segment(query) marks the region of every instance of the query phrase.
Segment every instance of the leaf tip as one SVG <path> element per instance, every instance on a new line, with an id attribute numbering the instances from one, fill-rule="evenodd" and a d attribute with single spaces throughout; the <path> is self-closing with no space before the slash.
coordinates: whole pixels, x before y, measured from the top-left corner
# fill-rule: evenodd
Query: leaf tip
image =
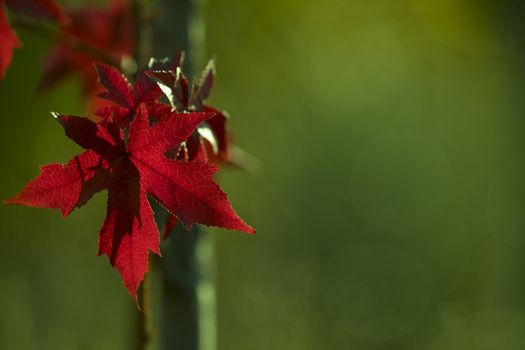
<path id="1" fill-rule="evenodd" d="M 256 233 L 256 229 L 255 229 L 249 225 L 244 222 L 243 221 L 243 226 L 239 229 L 242 231 L 248 234 L 252 235 Z"/>
<path id="2" fill-rule="evenodd" d="M 6 205 L 12 205 L 17 204 L 16 201 L 16 196 L 14 196 L 14 197 L 2 200 L 3 204 Z"/>
<path id="3" fill-rule="evenodd" d="M 93 65 L 95 69 L 98 72 L 103 69 L 103 65 L 104 66 L 102 63 L 98 62 L 93 62 Z"/>
<path id="4" fill-rule="evenodd" d="M 4 205 L 25 205 L 22 198 L 23 190 L 22 191 L 9 198 L 5 199 L 2 201 Z"/>
<path id="5" fill-rule="evenodd" d="M 129 291 L 131 296 L 134 301 L 136 306 L 139 311 L 142 311 L 142 309 L 138 300 L 137 294 L 137 290 L 136 290 L 133 292 L 131 292 L 131 290 Z"/>
<path id="6" fill-rule="evenodd" d="M 50 114 L 51 112 L 52 117 L 56 120 L 64 127 L 65 127 L 65 125 L 68 121 L 69 117 L 56 112 L 51 111 Z"/>
<path id="7" fill-rule="evenodd" d="M 209 61 L 205 70 L 211 72 L 213 76 L 216 76 L 216 65 L 215 63 L 216 59 L 214 55 Z"/>

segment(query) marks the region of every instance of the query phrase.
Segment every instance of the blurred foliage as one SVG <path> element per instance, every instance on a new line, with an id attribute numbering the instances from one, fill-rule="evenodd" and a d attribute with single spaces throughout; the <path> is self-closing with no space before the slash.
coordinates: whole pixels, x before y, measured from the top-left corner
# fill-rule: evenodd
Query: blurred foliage
<path id="1" fill-rule="evenodd" d="M 207 17 L 208 53 L 217 57 L 218 79 L 212 102 L 230 111 L 236 143 L 262 160 L 261 172 L 251 175 L 232 169 L 222 170 L 221 182 L 241 216 L 259 230 L 255 237 L 217 230 L 219 335 L 219 349 L 354 349 L 358 350 L 409 349 L 525 349 L 525 187 L 523 34 L 524 9 L 519 1 L 426 0 L 269 0 L 262 2 L 234 0 L 208 0 Z M 96 234 L 103 220 L 105 193 L 64 221 L 54 211 L 0 206 L 1 230 L 0 349 L 124 349 L 132 342 L 133 305 L 118 277 L 103 258 L 96 258 Z M 3 199 L 17 192 L 37 172 L 37 164 L 66 160 L 79 149 L 65 137 L 47 111 L 83 114 L 78 84 L 74 79 L 43 95 L 36 95 L 40 58 L 50 45 L 22 31 L 25 48 L 16 52 L 14 63 L 0 87 L 0 101 L 4 123 L 0 140 L 2 163 L 0 194 Z"/>

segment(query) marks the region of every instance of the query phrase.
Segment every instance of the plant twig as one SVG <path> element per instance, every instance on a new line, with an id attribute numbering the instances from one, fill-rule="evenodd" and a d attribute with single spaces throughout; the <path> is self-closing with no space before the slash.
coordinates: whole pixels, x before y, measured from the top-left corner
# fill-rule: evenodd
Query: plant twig
<path id="1" fill-rule="evenodd" d="M 137 297 L 138 299 L 140 310 L 137 311 L 136 337 L 136 350 L 146 350 L 150 341 L 150 335 L 148 326 L 150 317 L 150 303 L 149 299 L 150 287 L 150 282 L 149 273 L 147 273 L 142 283 L 142 285 L 139 289 Z"/>
<path id="2" fill-rule="evenodd" d="M 150 326 L 151 324 L 151 280 L 150 273 L 146 273 L 141 287 L 139 288 L 138 299 L 140 309 L 137 313 L 137 333 L 136 350 L 146 350 L 148 347 L 152 339 Z"/>

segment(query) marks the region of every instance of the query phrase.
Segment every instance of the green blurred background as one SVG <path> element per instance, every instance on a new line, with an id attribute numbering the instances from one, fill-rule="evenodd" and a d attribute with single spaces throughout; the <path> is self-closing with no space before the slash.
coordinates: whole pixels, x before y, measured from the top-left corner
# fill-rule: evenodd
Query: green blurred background
<path id="1" fill-rule="evenodd" d="M 315 349 L 381 350 L 386 349 L 525 349 L 525 110 L 524 87 L 525 9 L 519 0 L 265 0 L 209 0 L 206 13 L 208 54 L 217 56 L 218 78 L 211 101 L 230 112 L 236 143 L 259 158 L 263 167 L 254 175 L 231 169 L 223 169 L 220 181 L 240 215 L 259 230 L 255 237 L 215 229 L 218 270 L 218 337 L 220 350 Z M 56 211 L 0 206 L 0 349 L 126 349 L 133 337 L 134 304 L 106 259 L 96 257 L 97 233 L 104 219 L 106 193 L 102 193 L 64 221 Z M 38 172 L 38 164 L 67 160 L 79 150 L 63 133 L 47 111 L 84 114 L 78 81 L 73 78 L 45 95 L 36 94 L 42 56 L 50 47 L 49 43 L 20 31 L 25 47 L 16 51 L 13 64 L 0 86 L 1 132 L 0 198 L 10 197 Z"/>

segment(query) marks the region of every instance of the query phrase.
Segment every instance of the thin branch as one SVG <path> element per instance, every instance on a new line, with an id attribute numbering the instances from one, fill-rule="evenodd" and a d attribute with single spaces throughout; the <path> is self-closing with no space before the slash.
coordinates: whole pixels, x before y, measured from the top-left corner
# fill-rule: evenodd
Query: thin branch
<path id="1" fill-rule="evenodd" d="M 151 342 L 152 337 L 150 328 L 151 322 L 151 279 L 149 271 L 145 276 L 139 291 L 138 299 L 139 303 L 140 310 L 138 310 L 137 319 L 137 335 L 136 350 L 146 350 Z"/>

